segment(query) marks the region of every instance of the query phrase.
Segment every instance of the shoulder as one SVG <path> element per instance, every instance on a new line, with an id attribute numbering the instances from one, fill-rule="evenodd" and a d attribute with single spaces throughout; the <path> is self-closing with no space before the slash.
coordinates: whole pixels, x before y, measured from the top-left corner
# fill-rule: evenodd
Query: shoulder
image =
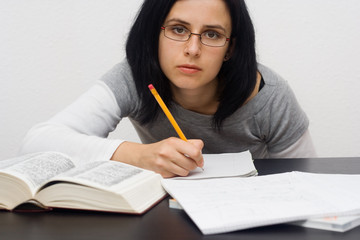
<path id="1" fill-rule="evenodd" d="M 110 89 L 113 93 L 119 106 L 122 110 L 122 112 L 129 114 L 137 107 L 138 97 L 134 81 L 130 67 L 126 59 L 115 65 L 106 73 L 102 76 L 101 81 L 105 83 Z"/>
<path id="2" fill-rule="evenodd" d="M 232 116 L 232 119 L 242 119 L 251 117 L 255 117 L 255 119 L 263 119 L 269 117 L 269 115 L 280 111 L 279 106 L 283 107 L 284 103 L 289 101 L 292 102 L 295 100 L 295 96 L 289 86 L 287 82 L 278 74 L 274 71 L 267 67 L 261 64 L 258 64 L 258 70 L 264 80 L 265 84 L 259 92 L 248 102 L 244 105 L 237 109 Z"/>
<path id="3" fill-rule="evenodd" d="M 276 108 L 284 101 L 288 101 L 288 99 L 292 99 L 295 97 L 287 82 L 278 74 L 274 71 L 267 67 L 261 64 L 258 64 L 258 70 L 261 75 L 263 80 L 265 84 L 259 92 L 247 103 L 243 106 L 238 109 L 238 112 L 246 112 L 252 115 L 257 115 L 268 114 L 270 108 Z"/>
<path id="4" fill-rule="evenodd" d="M 269 68 L 259 64 L 259 71 L 262 75 L 265 82 L 265 86 L 259 93 L 263 92 L 263 109 L 257 113 L 257 119 L 264 133 L 266 133 L 268 141 L 268 147 L 273 152 L 277 152 L 282 150 L 291 145 L 301 137 L 308 127 L 309 121 L 305 113 L 301 107 L 294 93 L 288 83 L 278 74 Z"/>
<path id="5" fill-rule="evenodd" d="M 134 83 L 130 67 L 126 59 L 125 58 L 122 62 L 118 63 L 102 76 L 101 80 L 104 82 L 113 90 L 118 89 L 120 85 L 121 86 L 125 84 L 130 86 L 133 85 L 135 86 Z"/>
<path id="6" fill-rule="evenodd" d="M 259 97 L 259 104 L 263 107 L 284 107 L 285 103 L 292 104 L 297 104 L 297 101 L 295 95 L 288 82 L 280 75 L 268 67 L 258 63 L 258 69 L 265 83 L 263 89 L 258 93 Z"/>
<path id="7" fill-rule="evenodd" d="M 289 88 L 287 80 L 286 82 L 283 77 L 279 74 L 270 68 L 264 65 L 260 64 L 258 64 L 258 70 L 260 73 L 265 83 L 265 86 L 269 87 L 273 90 L 284 91 Z"/>
<path id="8" fill-rule="evenodd" d="M 280 115 L 281 112 L 291 110 L 301 111 L 301 109 L 294 93 L 287 81 L 285 80 L 278 74 L 269 68 L 263 65 L 259 64 L 258 69 L 262 76 L 265 84 L 262 90 L 258 93 L 260 105 L 263 108 L 260 110 L 269 110 L 274 109 L 273 114 L 276 115 Z"/>

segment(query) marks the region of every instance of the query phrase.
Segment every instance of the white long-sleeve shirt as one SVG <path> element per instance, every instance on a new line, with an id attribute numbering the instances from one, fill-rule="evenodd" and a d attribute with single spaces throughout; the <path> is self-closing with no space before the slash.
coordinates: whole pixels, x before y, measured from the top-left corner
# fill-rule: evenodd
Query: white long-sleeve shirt
<path id="1" fill-rule="evenodd" d="M 30 130 L 24 139 L 20 153 L 24 154 L 32 152 L 49 151 L 55 151 L 62 152 L 70 156 L 77 162 L 101 160 L 106 160 L 110 159 L 116 149 L 123 141 L 119 139 L 107 139 L 108 134 L 115 129 L 120 120 L 120 111 L 113 94 L 104 82 L 99 81 L 90 89 L 69 106 L 47 121 L 36 125 Z"/>

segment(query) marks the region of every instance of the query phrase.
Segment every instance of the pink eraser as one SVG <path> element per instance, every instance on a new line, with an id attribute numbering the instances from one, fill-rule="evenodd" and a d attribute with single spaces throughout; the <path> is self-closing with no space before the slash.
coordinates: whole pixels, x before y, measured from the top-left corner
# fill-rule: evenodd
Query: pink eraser
<path id="1" fill-rule="evenodd" d="M 149 84 L 148 87 L 150 90 L 154 89 L 154 86 L 151 84 Z"/>

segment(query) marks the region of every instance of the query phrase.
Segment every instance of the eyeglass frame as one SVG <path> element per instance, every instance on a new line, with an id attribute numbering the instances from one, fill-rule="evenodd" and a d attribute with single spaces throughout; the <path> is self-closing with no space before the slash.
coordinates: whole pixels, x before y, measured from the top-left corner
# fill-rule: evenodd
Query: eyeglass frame
<path id="1" fill-rule="evenodd" d="M 196 35 L 199 36 L 200 40 L 201 43 L 206 46 L 213 47 L 224 47 L 226 44 L 226 42 L 230 41 L 230 37 L 227 37 L 226 35 L 219 33 L 218 34 L 223 36 L 225 37 L 225 41 L 223 45 L 218 46 L 214 46 L 203 43 L 202 38 L 202 34 L 204 33 L 194 33 L 190 32 L 190 34 L 189 34 L 187 39 L 185 40 L 180 40 L 171 38 L 165 34 L 165 31 L 166 27 L 170 27 L 168 26 L 161 26 L 161 30 L 164 30 L 164 36 L 169 39 L 175 41 L 182 42 L 186 42 L 190 39 L 192 35 Z"/>

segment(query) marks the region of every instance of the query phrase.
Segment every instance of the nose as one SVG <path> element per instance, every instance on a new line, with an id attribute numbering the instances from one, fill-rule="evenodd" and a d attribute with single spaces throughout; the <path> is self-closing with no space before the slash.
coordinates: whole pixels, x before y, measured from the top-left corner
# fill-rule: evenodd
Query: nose
<path id="1" fill-rule="evenodd" d="M 185 55 L 189 56 L 193 56 L 196 57 L 200 56 L 201 52 L 201 48 L 202 44 L 200 40 L 200 34 L 197 34 L 191 33 L 191 35 L 189 39 L 186 43 L 186 45 L 184 51 Z"/>

